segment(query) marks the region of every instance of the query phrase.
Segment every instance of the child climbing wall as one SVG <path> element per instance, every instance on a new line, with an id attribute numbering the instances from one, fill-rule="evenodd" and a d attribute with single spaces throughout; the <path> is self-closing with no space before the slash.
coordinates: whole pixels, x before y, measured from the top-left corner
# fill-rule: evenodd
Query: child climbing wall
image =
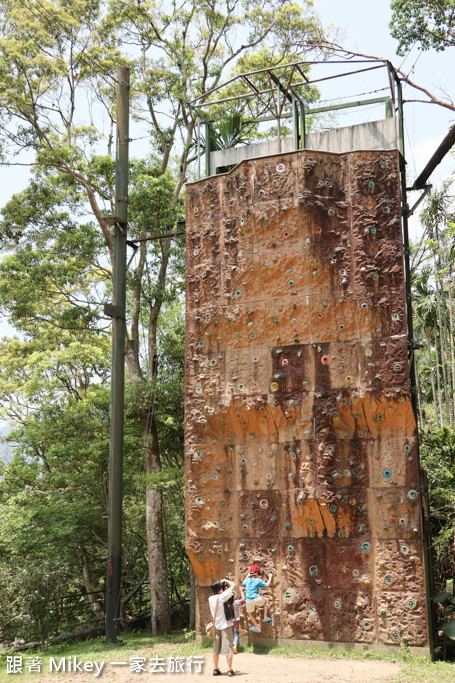
<path id="1" fill-rule="evenodd" d="M 266 575 L 274 569 L 273 618 L 256 637 L 422 646 L 428 646 L 416 427 L 409 394 L 407 341 L 398 152 L 354 152 L 344 155 L 304 151 L 243 162 L 228 174 L 210 177 L 187 186 L 187 279 L 186 418 L 185 427 L 187 548 L 197 579 L 197 629 L 200 634 L 209 616 L 206 610 L 208 587 L 218 576 L 243 576 L 252 562 L 260 565 Z"/>

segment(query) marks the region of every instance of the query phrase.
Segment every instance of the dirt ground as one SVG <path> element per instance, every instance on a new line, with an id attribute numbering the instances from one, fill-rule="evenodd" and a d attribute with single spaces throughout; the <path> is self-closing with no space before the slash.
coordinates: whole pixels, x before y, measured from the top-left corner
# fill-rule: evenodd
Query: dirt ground
<path id="1" fill-rule="evenodd" d="M 392 682 L 400 670 L 400 663 L 377 661 L 359 661 L 342 659 L 332 660 L 293 658 L 251 653 L 241 653 L 234 656 L 234 668 L 236 680 L 242 683 L 319 683 L 355 683 Z M 131 671 L 129 666 L 116 666 L 112 664 L 106 664 L 100 676 L 95 678 L 93 673 L 73 673 L 44 675 L 33 679 L 45 683 L 88 683 L 98 679 L 108 683 L 139 683 L 143 681 L 157 681 L 170 683 L 180 680 L 186 683 L 206 683 L 210 680 L 226 681 L 228 677 L 225 657 L 220 658 L 221 677 L 212 677 L 213 664 L 211 655 L 204 655 L 205 662 L 202 673 L 152 673 L 148 672 L 138 673 Z"/>

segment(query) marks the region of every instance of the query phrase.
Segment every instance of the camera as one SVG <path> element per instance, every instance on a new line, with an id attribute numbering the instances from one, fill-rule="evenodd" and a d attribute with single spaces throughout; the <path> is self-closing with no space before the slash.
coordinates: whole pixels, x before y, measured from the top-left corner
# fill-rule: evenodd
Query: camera
<path id="1" fill-rule="evenodd" d="M 221 588 L 223 591 L 227 589 L 228 588 L 228 584 L 225 582 L 221 582 Z"/>

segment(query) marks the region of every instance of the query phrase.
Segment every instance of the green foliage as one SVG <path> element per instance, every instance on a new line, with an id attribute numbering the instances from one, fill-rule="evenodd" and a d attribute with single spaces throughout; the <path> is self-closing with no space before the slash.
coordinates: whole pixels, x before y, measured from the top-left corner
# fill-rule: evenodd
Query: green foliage
<path id="1" fill-rule="evenodd" d="M 131 186 L 129 194 L 129 227 L 132 238 L 161 234 L 175 229 L 177 218 L 181 218 L 173 205 L 175 184 L 175 177 L 170 168 L 163 173 L 160 167 L 160 160 L 153 155 L 144 159 L 133 159 L 130 165 L 130 178 Z"/>
<path id="2" fill-rule="evenodd" d="M 138 4 L 132 0 L 125 2 L 113 0 L 110 5 L 111 11 L 107 18 L 109 26 L 141 37 L 146 61 L 138 64 L 137 94 L 145 93 L 154 107 L 170 98 L 174 103 L 190 100 L 218 84 L 226 67 L 239 55 L 252 51 L 259 46 L 267 46 L 270 50 L 279 49 L 283 45 L 289 46 L 303 37 L 319 37 L 321 32 L 318 18 L 311 10 L 311 3 L 305 2 L 300 5 L 283 0 L 272 0 L 266 4 L 253 0 L 241 0 L 235 3 L 211 3 L 204 0 L 189 0 L 180 7 L 174 6 L 171 14 L 165 4 L 146 1 Z M 242 32 L 242 46 L 238 45 L 237 33 Z M 144 80 L 144 62 L 146 67 L 146 77 Z"/>
<path id="3" fill-rule="evenodd" d="M 216 126 L 211 128 L 210 149 L 215 150 L 229 149 L 237 145 L 249 143 L 254 132 L 254 124 L 245 120 L 240 111 L 235 111 L 223 119 L 217 120 Z"/>
<path id="4" fill-rule="evenodd" d="M 276 97 L 276 85 L 272 83 L 264 70 L 273 67 L 279 67 L 273 72 L 280 80 L 283 86 L 292 85 L 295 92 L 308 104 L 320 98 L 318 87 L 311 85 L 295 85 L 302 82 L 302 73 L 296 69 L 292 75 L 287 65 L 301 61 L 301 55 L 286 51 L 281 52 L 265 44 L 257 50 L 245 53 L 239 57 L 230 74 L 226 85 L 207 97 L 202 113 L 213 122 L 214 136 L 212 142 L 212 149 L 223 149 L 255 140 L 277 138 L 277 127 L 269 124 L 265 128 L 256 122 L 257 119 L 275 114 L 277 106 Z M 252 90 L 243 79 L 235 78 L 243 73 L 251 73 L 249 80 L 257 91 L 264 93 L 259 97 L 251 97 Z M 282 92 L 281 97 L 283 108 L 282 114 L 290 116 L 292 109 L 291 104 Z M 287 137 L 291 131 L 284 123 L 285 119 L 281 120 L 281 137 Z M 306 120 L 307 130 L 311 129 L 314 117 L 308 116 Z M 300 68 L 303 73 L 308 73 L 311 68 L 303 63 Z M 229 99 L 244 95 L 242 99 L 229 101 Z M 228 99 L 218 104 L 211 101 Z"/>
<path id="5" fill-rule="evenodd" d="M 185 326 L 183 300 L 177 299 L 172 307 L 166 307 L 160 319 L 160 327 L 158 335 L 159 347 L 159 368 L 157 388 L 157 395 L 160 399 L 156 402 L 157 424 L 161 447 L 162 463 L 172 481 L 165 495 L 166 513 L 164 519 L 165 538 L 170 576 L 170 593 L 172 601 L 186 600 L 185 606 L 189 606 L 191 580 L 189 563 L 185 550 L 184 475 L 184 453 L 183 449 L 184 439 L 184 393 L 185 371 L 184 357 L 185 351 Z"/>
<path id="6" fill-rule="evenodd" d="M 445 585 L 445 580 L 453 576 L 455 569 L 455 559 L 453 550 L 454 540 L 455 514 L 455 428 L 445 427 L 422 435 L 421 450 L 421 463 L 427 473 L 429 493 L 431 534 L 436 554 L 435 568 L 437 584 L 442 587 Z"/>
<path id="7" fill-rule="evenodd" d="M 326 660 L 352 660 L 351 668 L 354 672 L 356 662 L 369 661 L 391 661 L 399 665 L 399 672 L 393 680 L 397 683 L 436 683 L 453 681 L 455 676 L 454 663 L 447 661 L 431 662 L 427 657 L 412 655 L 408 651 L 392 652 L 373 652 L 368 650 L 307 648 L 303 647 L 288 647 L 276 645 L 265 647 L 249 645 L 241 646 L 241 652 L 254 654 L 254 658 L 261 667 L 267 668 L 267 656 L 280 657 L 283 670 L 287 667 L 288 659 L 298 660 L 298 664 L 303 670 L 306 660 L 321 660 L 313 665 L 324 672 Z M 153 637 L 137 633 L 122 633 L 121 655 L 124 661 L 132 657 L 150 658 L 150 652 L 159 657 L 182 656 L 200 656 L 209 657 L 211 644 L 203 644 L 196 642 L 193 632 L 182 631 L 164 636 Z M 30 656 L 38 656 L 42 658 L 42 673 L 49 672 L 49 657 L 56 659 L 76 656 L 78 660 L 83 662 L 90 661 L 105 662 L 107 672 L 110 663 L 119 660 L 119 646 L 107 644 L 104 638 L 93 638 L 85 641 L 52 646 L 30 652 Z M 0 683 L 9 683 L 11 675 L 6 674 L 6 657 L 11 653 L 7 651 L 0 655 Z M 36 680 L 37 676 L 24 670 L 19 679 L 27 682 Z"/>
<path id="8" fill-rule="evenodd" d="M 402 55 L 416 43 L 420 44 L 423 50 L 433 49 L 440 51 L 455 45 L 455 0 L 436 0 L 432 2 L 425 0 L 392 0 L 391 4 L 392 12 L 392 18 L 390 24 L 391 33 L 399 42 L 398 54 Z"/>
<path id="9" fill-rule="evenodd" d="M 107 423 L 109 394 L 97 386 L 81 401 L 72 397 L 36 411 L 8 437 L 15 444 L 13 461 L 1 466 L 0 573 L 5 577 L 2 613 L 10 618 L 0 623 L 1 637 L 8 640 L 17 635 L 27 639 L 45 638 L 57 631 L 93 621 L 87 602 L 80 599 L 86 592 L 81 570 L 81 547 L 92 557 L 90 564 L 94 583 L 98 583 L 105 570 L 103 543 L 103 517 L 106 507 L 106 484 L 108 457 Z"/>
<path id="10" fill-rule="evenodd" d="M 86 212 L 80 191 L 70 178 L 52 172 L 39 175 L 25 191 L 13 197 L 4 210 L 0 228 L 9 251 L 0 264 L 0 304 L 22 335 L 18 338 L 4 338 L 0 343 L 0 398 L 3 413 L 17 425 L 8 438 L 15 445 L 13 461 L 2 465 L 0 492 L 0 563 L 2 619 L 0 639 L 41 639 L 97 620 L 87 598 L 88 586 L 82 571 L 82 554 L 88 558 L 91 586 L 100 592 L 95 596 L 102 608 L 106 565 L 106 527 L 109 438 L 109 408 L 110 340 L 101 327 L 98 307 L 110 289 L 110 271 L 103 262 L 103 240 L 95 227 L 80 220 Z M 180 562 L 184 556 L 181 458 L 182 410 L 181 390 L 183 378 L 182 304 L 174 305 L 165 316 L 171 329 L 159 331 L 162 400 L 157 411 L 163 441 L 173 438 L 160 479 L 169 513 L 169 545 L 175 555 L 175 570 L 172 574 L 172 595 L 188 578 L 188 566 Z M 142 461 L 142 433 L 136 420 L 137 410 L 128 404 L 125 431 L 124 526 L 124 585 L 126 594 L 147 571 L 144 498 L 146 483 Z M 131 232 L 141 236 L 175 227 L 176 212 L 172 209 L 173 181 L 170 173 L 160 174 L 155 165 L 142 161 L 132 164 Z M 144 295 L 157 296 L 152 272 L 160 266 L 159 246 L 151 243 Z M 176 277 L 163 292 L 163 300 L 171 302 L 182 287 L 180 248 L 171 258 Z M 99 184 L 109 180 L 112 166 L 99 156 L 95 161 Z M 144 609 L 137 597 L 125 607 L 130 613 Z M 133 289 L 135 282 L 133 276 L 128 281 Z"/>
<path id="11" fill-rule="evenodd" d="M 455 423 L 455 411 L 454 392 L 455 388 L 454 343 L 454 332 L 455 310 L 454 265 L 455 241 L 453 205 L 453 191 L 449 180 L 430 195 L 421 217 L 424 232 L 420 244 L 413 247 L 412 262 L 412 280 L 414 323 L 415 334 L 421 348 L 415 354 L 418 379 L 417 385 L 421 417 L 421 427 L 437 428 Z"/>
<path id="12" fill-rule="evenodd" d="M 56 2 L 43 2 L 38 5 L 21 3 L 14 0 L 2 0 L 0 6 L 3 16 L 8 16 L 8 21 L 3 23 L 0 33 L 0 107 L 3 124 L 7 127 L 15 116 L 18 124 L 11 127 L 7 147 L 13 150 L 16 145 L 34 148 L 41 156 L 41 161 L 45 162 L 47 153 L 63 167 L 68 165 L 77 167 L 85 158 L 85 149 L 92 144 L 99 134 L 93 125 L 79 125 L 74 119 L 74 105 L 84 95 L 83 91 L 88 83 L 98 81 L 92 67 L 95 59 L 100 73 L 112 69 L 114 64 L 124 61 L 117 50 L 102 32 L 100 21 L 100 3 L 89 0 L 71 0 L 70 4 L 64 0 Z M 62 123 L 62 136 L 55 132 Z M 59 105 L 63 106 L 61 110 L 62 118 L 58 114 Z"/>
<path id="13" fill-rule="evenodd" d="M 150 132 L 150 146 L 140 148 L 142 159 L 130 162 L 129 237 L 142 240 L 130 255 L 127 276 L 127 394 L 125 460 L 128 472 L 125 487 L 125 591 L 135 587 L 146 567 L 146 536 L 153 541 L 162 536 L 160 520 L 146 528 L 143 502 L 147 487 L 156 486 L 164 499 L 166 543 L 171 566 L 170 591 L 173 600 L 187 599 L 189 579 L 184 550 L 183 495 L 183 328 L 184 242 L 170 237 L 144 241 L 174 231 L 184 212 L 179 196 L 189 170 L 194 119 L 187 102 L 217 86 L 238 58 L 255 61 L 294 59 L 293 41 L 319 36 L 320 27 L 309 2 L 245 0 L 223 3 L 193 0 L 176 5 L 152 0 L 111 0 L 107 5 L 94 0 L 41 0 L 38 5 L 17 0 L 0 0 L 5 20 L 0 27 L 0 149 L 4 159 L 14 159 L 25 149 L 36 165 L 29 187 L 11 199 L 3 210 L 0 231 L 5 254 L 0 265 L 0 308 L 17 330 L 18 338 L 3 341 L 0 351 L 0 400 L 5 414 L 15 423 L 16 454 L 4 475 L 2 501 L 9 513 L 4 522 L 5 548 L 0 563 L 1 571 L 17 570 L 17 579 L 11 580 L 11 594 L 20 581 L 19 546 L 28 558 L 36 556 L 48 583 L 39 586 L 46 596 L 46 586 L 61 586 L 65 596 L 80 589 L 82 558 L 92 566 L 92 584 L 102 587 L 105 557 L 103 516 L 106 510 L 107 411 L 110 321 L 103 316 L 103 304 L 110 300 L 113 233 L 104 216 L 115 213 L 114 186 L 115 68 L 131 66 L 131 116 Z M 37 540 L 45 537 L 47 528 L 52 551 L 46 558 L 24 533 L 11 534 L 22 507 Z M 151 591 L 152 619 L 167 624 L 165 590 Z M 56 627 L 43 619 L 38 607 L 29 627 L 41 637 Z M 146 479 L 144 459 L 154 442 L 153 472 Z M 153 580 L 167 575 L 166 560 L 160 553 Z M 18 475 L 20 483 L 15 490 L 10 480 Z M 229 130 L 220 130 L 220 139 L 230 136 Z M 69 611 L 60 606 L 69 624 Z M 133 45 L 133 58 L 125 52 Z"/>
<path id="14" fill-rule="evenodd" d="M 83 219 L 85 211 L 83 196 L 65 176 L 51 173 L 36 175 L 25 190 L 12 197 L 2 210 L 0 229 L 4 247 L 9 252 L 2 260 L 0 267 L 0 299 L 3 310 L 8 312 L 12 323 L 32 337 L 38 324 L 46 322 L 59 328 L 75 330 L 97 328 L 97 318 L 95 308 L 97 301 L 94 295 L 94 287 L 104 282 L 108 272 L 99 262 L 104 243 L 95 225 Z"/>

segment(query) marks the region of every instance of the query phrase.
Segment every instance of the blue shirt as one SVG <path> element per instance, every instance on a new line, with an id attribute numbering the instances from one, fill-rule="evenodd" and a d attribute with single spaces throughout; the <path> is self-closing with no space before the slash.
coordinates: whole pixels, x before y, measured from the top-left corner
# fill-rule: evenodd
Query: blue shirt
<path id="1" fill-rule="evenodd" d="M 246 601 L 252 600 L 259 596 L 259 588 L 267 588 L 267 584 L 259 578 L 246 578 L 243 583 L 245 587 L 246 591 Z"/>

